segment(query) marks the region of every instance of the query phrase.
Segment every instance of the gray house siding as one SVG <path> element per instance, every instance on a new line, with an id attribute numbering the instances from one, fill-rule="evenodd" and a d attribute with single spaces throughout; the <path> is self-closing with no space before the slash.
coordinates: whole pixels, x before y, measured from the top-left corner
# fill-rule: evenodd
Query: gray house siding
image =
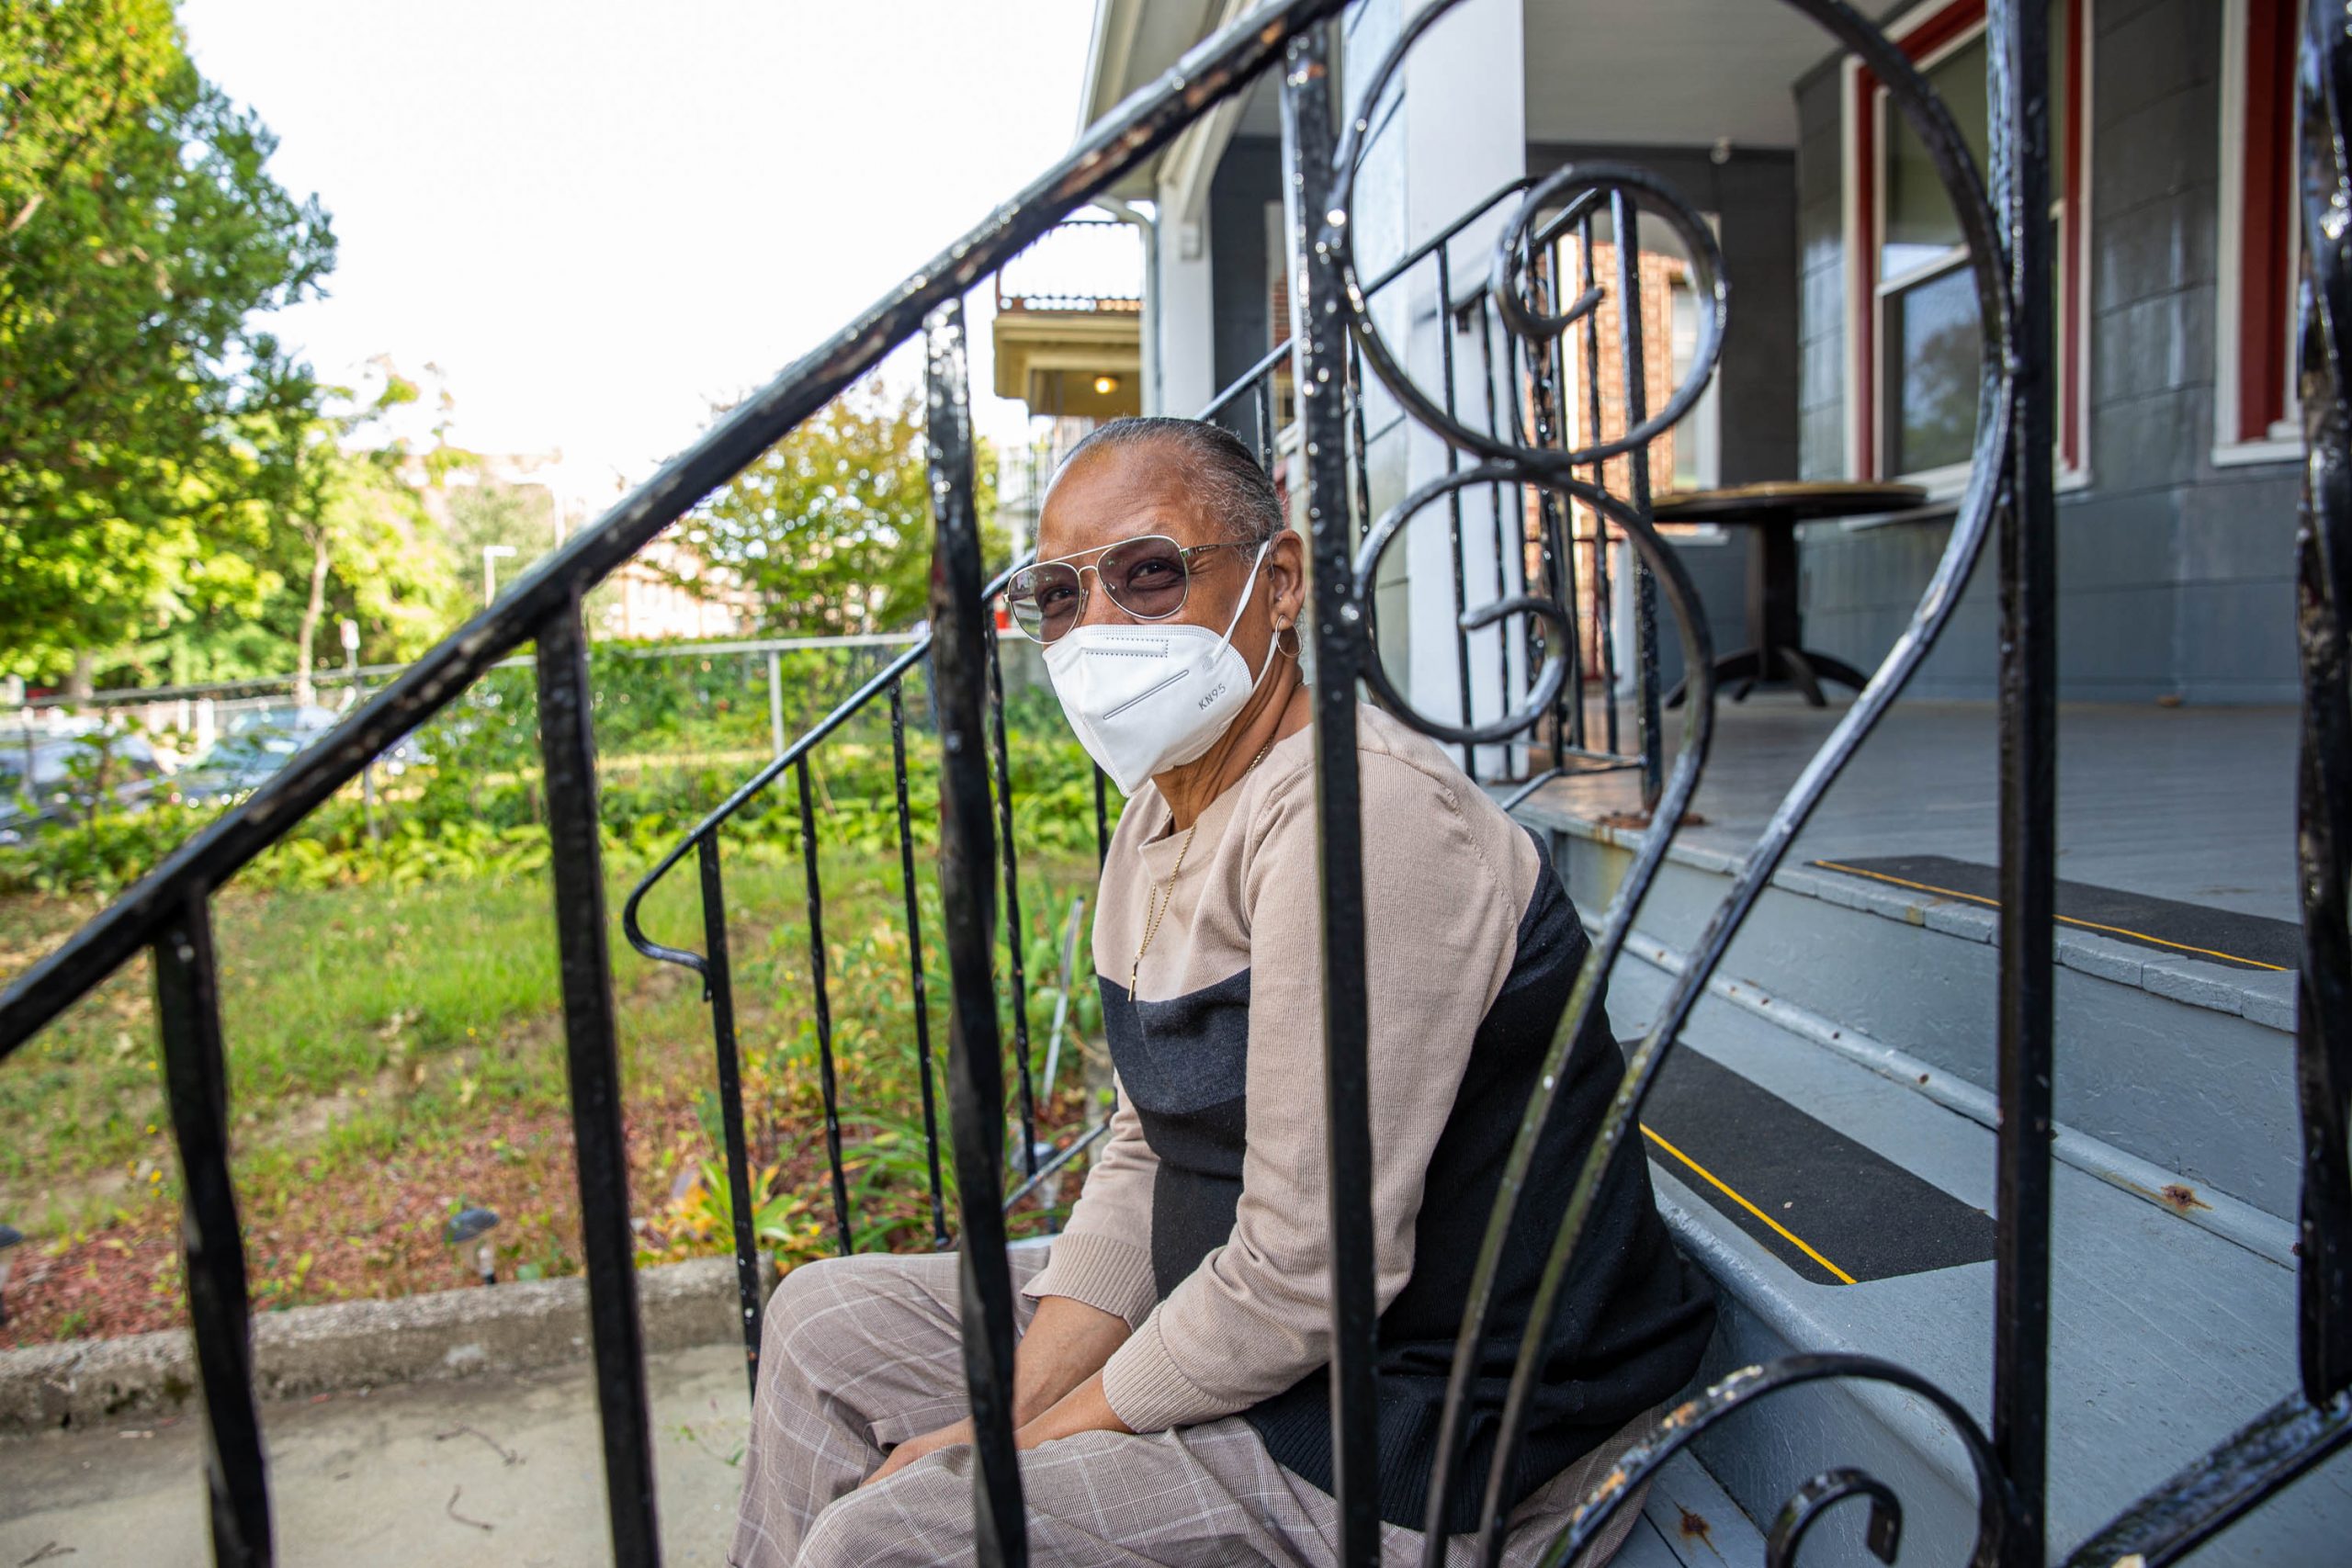
<path id="1" fill-rule="evenodd" d="M 2061 683 L 2065 696 L 2088 700 L 2293 701 L 2296 687 L 2291 582 L 2296 476 L 2291 464 L 2214 467 L 2215 312 L 2235 305 L 2219 299 L 2216 273 L 2222 7 L 2211 0 L 2093 0 L 2089 139 L 2091 186 L 2087 485 L 2060 496 Z M 1798 83 L 1803 472 L 1815 478 L 1845 473 L 1846 355 L 1839 101 L 1843 74 L 1831 66 Z M 1855 530 L 1828 525 L 1810 529 L 1803 557 L 1807 642 L 1865 667 L 1881 658 L 1909 615 L 1949 534 L 1949 519 Z M 1989 696 L 1997 649 L 1990 568 L 1982 563 L 1917 687 L 1924 695 Z"/>

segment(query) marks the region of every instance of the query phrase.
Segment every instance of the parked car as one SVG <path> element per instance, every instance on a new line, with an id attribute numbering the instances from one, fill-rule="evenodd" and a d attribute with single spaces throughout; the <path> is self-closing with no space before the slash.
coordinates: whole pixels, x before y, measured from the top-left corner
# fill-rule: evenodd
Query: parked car
<path id="1" fill-rule="evenodd" d="M 334 710 L 313 704 L 286 704 L 230 708 L 222 714 L 220 735 L 226 739 L 263 732 L 283 732 L 302 735 L 321 733 L 332 728 L 340 716 Z"/>
<path id="2" fill-rule="evenodd" d="M 183 804 L 227 803 L 238 799 L 260 785 L 302 750 L 324 735 L 332 725 L 333 716 L 327 713 L 328 724 L 267 726 L 251 723 L 236 725 L 173 779 L 173 795 Z M 325 714 L 325 709 L 299 710 Z"/>
<path id="3" fill-rule="evenodd" d="M 112 808 L 134 807 L 151 798 L 164 776 L 164 769 L 150 742 L 141 734 L 92 731 L 83 734 L 35 736 L 28 743 L 21 735 L 0 740 L 0 844 L 17 843 L 46 823 L 68 819 L 91 808 L 100 792 Z"/>
<path id="4" fill-rule="evenodd" d="M 294 757 L 324 737 L 344 716 L 331 709 L 309 705 L 279 705 L 233 711 L 224 719 L 222 738 L 174 778 L 175 797 L 187 805 L 233 801 L 259 786 Z M 413 735 L 394 743 L 374 760 L 381 773 L 396 776 L 430 760 Z"/>

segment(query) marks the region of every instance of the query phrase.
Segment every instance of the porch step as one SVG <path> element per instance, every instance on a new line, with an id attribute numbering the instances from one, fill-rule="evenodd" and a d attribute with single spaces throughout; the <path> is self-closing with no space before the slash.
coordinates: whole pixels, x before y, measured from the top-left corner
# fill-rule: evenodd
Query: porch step
<path id="1" fill-rule="evenodd" d="M 1764 1536 L 1688 1450 L 1668 1461 L 1652 1480 L 1641 1517 L 1611 1562 L 1612 1568 L 1762 1568 L 1766 1559 Z"/>
<path id="2" fill-rule="evenodd" d="M 1993 1267 L 1986 1246 L 1995 1198 L 1995 1134 L 1987 1126 L 1762 1013 L 1714 994 L 1701 1001 L 1645 1115 L 1659 1203 L 1683 1248 L 1717 1280 L 1723 1318 L 1702 1377 L 1799 1351 L 1848 1351 L 1881 1356 L 1920 1371 L 1989 1425 Z M 2055 1169 L 2050 1517 L 2053 1550 L 2069 1546 L 2294 1387 L 2294 1279 L 2290 1268 L 2066 1163 Z M 1695 1454 L 1750 1519 L 1770 1520 L 1806 1478 L 1833 1465 L 1860 1464 L 1890 1484 L 1904 1503 L 1903 1563 L 1961 1564 L 1973 1532 L 1973 1487 L 1963 1450 L 1923 1403 L 1883 1385 L 1837 1382 L 1788 1389 L 1700 1438 Z M 2338 1461 L 2259 1510 L 2197 1561 L 2282 1565 L 2333 1561 L 2352 1524 L 2352 1469 Z M 1653 942 L 1620 964 L 1610 992 L 1611 1021 L 1621 1037 L 1635 1035 L 1654 1016 L 1682 955 Z M 1865 1564 L 1861 1505 L 1848 1504 L 1807 1538 L 1807 1562 Z"/>
<path id="3" fill-rule="evenodd" d="M 2060 1157 L 2277 1259 L 2290 1257 L 2300 1173 L 2300 1135 L 2292 1077 L 2293 973 L 2241 967 L 2062 924 L 2056 939 L 2057 1116 L 2069 1132 Z M 1860 1059 L 1878 1048 L 1877 1069 L 1989 1124 L 1995 1074 L 1996 910 L 1971 898 L 1841 869 L 1834 823 L 1817 824 L 1764 892 L 1718 970 L 1717 995 L 1815 1027 L 1815 1042 Z M 1638 947 L 1656 954 L 1689 948 L 1729 889 L 1738 856 L 1713 832 L 1684 832 L 1670 851 L 1637 922 Z M 1565 794 L 1542 791 L 1517 814 L 1554 839 L 1555 860 L 1580 910 L 1597 921 L 1632 863 L 1640 833 L 1607 825 Z"/>

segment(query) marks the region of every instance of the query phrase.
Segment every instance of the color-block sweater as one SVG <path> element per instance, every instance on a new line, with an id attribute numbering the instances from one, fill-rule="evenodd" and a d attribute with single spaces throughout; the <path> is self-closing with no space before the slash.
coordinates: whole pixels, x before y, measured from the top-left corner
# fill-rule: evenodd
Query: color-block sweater
<path id="1" fill-rule="evenodd" d="M 1166 887 L 1182 844 L 1164 799 L 1148 784 L 1127 802 L 1103 866 L 1092 947 L 1119 1092 L 1113 1127 L 1046 1267 L 1026 1293 L 1069 1296 L 1125 1317 L 1136 1329 L 1102 1370 L 1107 1401 L 1127 1427 L 1143 1433 L 1241 1414 L 1280 1463 L 1329 1488 L 1328 1179 L 1323 1092 L 1319 884 L 1311 730 L 1289 738 L 1204 812 L 1158 930 L 1137 964 L 1153 891 Z M 1499 809 L 1429 740 L 1369 705 L 1358 709 L 1364 853 L 1382 1517 L 1419 1530 L 1454 1339 L 1499 1175 L 1589 942 L 1538 839 Z M 1555 1314 L 1527 1438 L 1507 1492 L 1513 1505 L 1690 1376 L 1713 1325 L 1712 1292 L 1671 1246 L 1639 1149 L 1616 1161 Z M 1624 1065 L 1599 1007 L 1573 1053 L 1503 1256 L 1469 1454 L 1447 1496 L 1446 1529 L 1474 1527 L 1502 1398 L 1551 1235 Z"/>

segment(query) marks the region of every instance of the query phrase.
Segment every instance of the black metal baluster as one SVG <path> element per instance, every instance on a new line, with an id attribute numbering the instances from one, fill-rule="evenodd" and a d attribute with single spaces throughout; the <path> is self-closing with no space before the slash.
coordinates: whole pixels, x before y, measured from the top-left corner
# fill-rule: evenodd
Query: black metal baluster
<path id="1" fill-rule="evenodd" d="M 2314 0 L 2307 13 L 2301 66 L 2304 290 L 2301 391 L 2307 454 L 2298 544 L 2299 628 L 2304 690 L 2299 773 L 2298 845 L 2305 947 L 2299 982 L 2297 1060 L 2305 1155 L 2300 1209 L 2300 1369 L 2303 1397 L 2314 1405 L 2341 1397 L 2352 1382 L 2352 411 L 2346 408 L 2343 355 L 2352 312 L 2352 254 L 2328 225 L 2352 195 L 2352 175 L 2338 161 L 2346 86 L 2352 62 L 2341 1 Z"/>
<path id="2" fill-rule="evenodd" d="M 1542 449 L 1567 446 L 1556 385 L 1552 377 L 1554 341 L 1530 345 L 1530 412 L 1534 425 L 1532 445 Z M 1563 591 L 1557 542 L 1561 532 L 1561 514 L 1569 503 L 1547 487 L 1537 493 L 1541 555 L 1547 592 L 1566 608 L 1571 627 L 1577 624 L 1574 603 Z M 1569 726 L 1565 712 L 1581 696 L 1572 632 L 1561 694 L 1554 711 L 1555 768 L 1565 765 Z M 1555 256 L 1548 247 L 1532 257 L 1528 269 L 1531 310 L 1547 315 L 1554 307 Z"/>
<path id="3" fill-rule="evenodd" d="M 628 1156 L 611 982 L 587 651 L 579 592 L 574 588 L 560 611 L 540 625 L 537 647 L 537 673 L 577 1179 L 614 1559 L 625 1568 L 660 1562 L 650 1410 L 643 1369 L 644 1342 L 635 1272 Z"/>
<path id="4" fill-rule="evenodd" d="M 1468 632 L 1463 624 L 1466 612 L 1466 572 L 1460 490 L 1448 493 L 1453 600 L 1460 722 L 1466 727 L 1474 722 Z M 1446 244 L 1441 242 L 1435 252 L 1437 281 L 1437 328 L 1441 347 L 1441 382 L 1442 404 L 1449 416 L 1456 412 L 1453 337 L 1451 276 Z M 1476 776 L 1476 745 L 1465 742 L 1461 749 L 1464 773 Z M 1446 446 L 1446 471 L 1450 476 L 1459 470 L 1459 454 L 1450 441 Z M 1510 711 L 1508 700 L 1500 712 Z M 1501 525 L 1498 513 L 1498 539 Z"/>
<path id="5" fill-rule="evenodd" d="M 1091 767 L 1093 793 L 1094 813 L 1098 848 L 1098 873 L 1106 860 L 1110 834 L 1106 797 L 1107 777 L 1098 764 Z"/>
<path id="6" fill-rule="evenodd" d="M 1601 674 L 1605 749 L 1612 755 L 1621 755 L 1620 720 L 1617 709 L 1617 671 L 1608 519 L 1593 510 L 1595 564 L 1594 568 L 1595 623 L 1598 661 Z M 1585 376 L 1589 446 L 1598 445 L 1602 437 L 1599 335 L 1600 311 L 1598 308 L 1588 313 L 1584 322 Z M 1580 284 L 1588 295 L 1597 287 L 1597 265 L 1592 216 L 1589 211 L 1579 223 Z M 1606 489 L 1605 460 L 1596 459 L 1589 471 L 1590 483 Z"/>
<path id="7" fill-rule="evenodd" d="M 1020 1127 L 1022 1168 L 1026 1176 L 1035 1176 L 1037 1167 L 1035 1097 L 1026 1001 L 1023 935 L 1018 888 L 1018 871 L 1004 708 L 1000 641 L 991 616 L 985 616 L 989 659 L 989 698 L 997 806 L 1000 822 L 1009 971 Z"/>
<path id="8" fill-rule="evenodd" d="M 1585 711 L 1585 619 L 1581 604 L 1581 568 L 1577 558 L 1576 503 L 1564 500 L 1559 506 L 1556 591 L 1569 624 L 1563 696 L 1566 706 L 1567 744 L 1580 750 L 1587 747 L 1587 716 Z M 1572 444 L 1566 417 L 1567 355 L 1565 333 L 1553 341 L 1548 357 L 1555 398 L 1560 412 L 1558 422 L 1563 450 Z M 1563 276 L 1555 243 L 1554 276 Z"/>
<path id="9" fill-rule="evenodd" d="M 894 783 L 902 885 L 910 953 L 909 961 L 919 1079 L 928 1168 L 929 1194 L 933 1247 L 944 1251 L 952 1245 L 944 1217 L 944 1194 L 928 1022 L 927 984 L 910 819 L 902 680 L 894 680 L 889 688 Z"/>
<path id="10" fill-rule="evenodd" d="M 1272 393 L 1272 378 L 1271 371 L 1257 380 L 1254 389 L 1258 439 L 1258 454 L 1261 466 L 1270 477 L 1273 474 L 1276 457 L 1276 435 Z"/>
<path id="11" fill-rule="evenodd" d="M 1647 418 L 1644 334 L 1636 209 L 1623 187 L 1611 190 L 1611 222 L 1615 239 L 1626 427 L 1631 432 Z M 1638 558 L 1633 563 L 1634 597 L 1642 809 L 1655 811 L 1663 785 L 1656 584 L 1648 567 Z M 1649 520 L 1651 504 L 1649 449 L 1645 443 L 1624 454 L 1629 467 L 1628 502 L 1642 519 Z"/>
<path id="12" fill-rule="evenodd" d="M 1374 521 L 1369 485 L 1369 448 L 1364 408 L 1369 387 L 1364 377 L 1361 354 L 1351 338 L 1345 362 L 1354 452 L 1354 501 L 1356 511 L 1355 535 L 1359 538 L 1369 532 Z M 1363 606 L 1370 626 L 1374 606 L 1368 604 Z"/>
<path id="13" fill-rule="evenodd" d="M 1356 704 L 1365 637 L 1352 591 L 1351 534 L 1345 518 L 1345 437 L 1329 390 L 1347 348 L 1347 318 L 1322 307 L 1341 298 L 1337 268 L 1323 237 L 1333 160 L 1326 39 L 1319 31 L 1294 40 L 1287 52 L 1281 118 L 1292 255 L 1303 261 L 1303 276 L 1293 283 L 1295 370 L 1307 463 L 1313 637 L 1316 655 L 1314 721 L 1324 961 L 1325 1106 L 1329 1139 L 1329 1213 L 1332 1305 L 1332 1470 L 1342 1568 L 1370 1568 L 1379 1557 L 1378 1458 L 1374 1356 L 1375 1347 L 1364 892 Z"/>
<path id="14" fill-rule="evenodd" d="M 803 854 L 805 892 L 808 920 L 814 1025 L 818 1047 L 828 1158 L 835 1215 L 838 1250 L 844 1257 L 854 1249 L 840 1127 L 836 1066 L 833 1055 L 827 953 L 823 931 L 821 881 L 808 761 L 805 753 L 794 763 Z"/>
<path id="15" fill-rule="evenodd" d="M 706 995 L 712 1010 L 718 1083 L 731 1213 L 731 1222 L 751 1390 L 756 1399 L 762 1313 L 761 1274 L 751 1181 L 751 1162 L 743 1115 L 738 1043 L 731 998 L 731 968 L 726 930 L 726 907 L 716 829 L 702 834 L 696 842 L 707 953 L 703 969 Z"/>
<path id="16" fill-rule="evenodd" d="M 1492 302 L 1483 290 L 1476 295 L 1479 315 L 1479 336 L 1487 434 L 1498 438 L 1500 432 L 1500 409 L 1496 391 L 1496 373 L 1493 348 L 1493 334 L 1496 323 Z M 1525 524 L 1525 493 L 1522 486 L 1508 486 L 1510 499 L 1510 513 L 1514 531 L 1523 530 Z M 1498 522 L 1504 516 L 1506 486 L 1498 481 L 1488 485 L 1489 509 Z M 1510 378 L 1511 349 L 1507 335 L 1505 354 L 1505 377 Z"/>
<path id="17" fill-rule="evenodd" d="M 245 1265 L 229 1156 L 228 1081 L 220 1010 L 217 969 L 207 897 L 199 892 L 187 898 L 177 918 L 163 927 L 153 946 L 153 976 L 166 1096 L 181 1167 L 184 1197 L 183 1266 L 205 1409 L 210 1533 L 216 1564 L 264 1568 L 276 1560 L 266 1462 L 254 1397 L 251 1326 Z"/>
<path id="18" fill-rule="evenodd" d="M 1535 445 L 1532 411 L 1522 400 L 1523 393 L 1532 393 L 1534 376 L 1532 358 L 1528 363 L 1522 386 L 1521 357 L 1525 351 L 1518 335 L 1510 331 L 1507 321 L 1502 321 L 1504 349 L 1503 357 L 1507 395 L 1506 403 L 1514 444 Z M 1513 531 L 1523 538 L 1530 514 L 1530 487 L 1522 481 L 1513 487 L 1511 514 Z M 1535 513 L 1539 518 L 1550 498 L 1547 491 L 1535 488 Z M 1498 513 L 1498 547 L 1500 551 L 1500 525 Z M 1510 711 L 1508 701 L 1504 711 Z"/>
<path id="19" fill-rule="evenodd" d="M 2049 8 L 2043 0 L 1992 0 L 1988 12 L 1994 202 L 2006 231 L 2012 318 L 2013 410 L 2005 501 L 2000 509 L 1999 821 L 1998 1164 L 1992 1443 L 2018 1502 L 2008 1559 L 2019 1568 L 2038 1568 L 2045 1561 L 2053 1046 L 2054 877 L 2057 776 L 2053 415 L 2047 79 Z"/>
<path id="20" fill-rule="evenodd" d="M 1499 511 L 1490 516 L 1493 532 L 1495 602 L 1499 603 L 1510 596 L 1510 569 L 1507 564 L 1507 536 L 1522 557 L 1518 570 L 1523 576 L 1526 517 L 1523 502 L 1508 525 Z M 1515 705 L 1510 681 L 1507 622 L 1497 622 L 1495 629 L 1498 655 L 1498 718 L 1511 712 Z M 1503 777 L 1511 773 L 1509 743 L 1502 746 Z M 1451 442 L 1447 445 L 1450 462 L 1456 455 Z M 1458 491 L 1449 499 L 1458 506 Z M 1452 418 L 1454 410 L 1449 405 L 1444 412 Z M 1465 711 L 1464 723 L 1471 721 Z"/>
<path id="21" fill-rule="evenodd" d="M 974 1551 L 982 1568 L 1025 1568 L 1028 1558 L 1012 1421 L 1013 1304 L 1000 1193 L 1003 1189 L 1001 1044 L 991 971 L 994 864 L 985 721 L 988 608 L 983 602 L 962 308 L 951 301 L 926 318 L 927 447 L 936 528 L 929 604 L 943 754 L 940 876 L 950 979 L 950 1110 L 958 1185 L 963 1354 L 976 1440 Z"/>

